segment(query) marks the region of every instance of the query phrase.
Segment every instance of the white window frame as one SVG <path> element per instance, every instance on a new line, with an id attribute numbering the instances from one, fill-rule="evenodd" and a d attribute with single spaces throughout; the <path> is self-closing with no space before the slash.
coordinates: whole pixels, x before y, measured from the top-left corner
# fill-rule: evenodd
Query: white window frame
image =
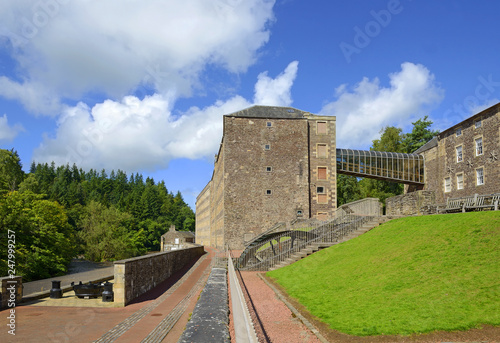
<path id="1" fill-rule="evenodd" d="M 457 190 L 461 190 L 464 189 L 464 174 L 462 173 L 460 173 L 456 175 L 457 185 Z M 460 182 L 459 177 L 461 177 L 461 181 Z"/>
<path id="2" fill-rule="evenodd" d="M 456 137 L 458 137 L 462 135 L 462 129 L 461 128 L 457 128 L 456 131 Z"/>
<path id="3" fill-rule="evenodd" d="M 483 155 L 483 142 L 482 138 L 484 137 L 479 137 L 474 140 L 475 142 L 475 156 L 479 156 Z M 480 144 L 478 144 L 478 141 L 480 141 Z M 479 149 L 481 151 L 478 153 Z"/>
<path id="4" fill-rule="evenodd" d="M 482 167 L 476 169 L 476 186 L 480 186 L 485 184 L 484 177 L 484 168 Z"/>
<path id="5" fill-rule="evenodd" d="M 266 151 L 271 150 L 271 145 L 269 144 L 265 144 L 264 148 Z"/>
<path id="6" fill-rule="evenodd" d="M 481 127 L 482 125 L 482 121 L 483 120 L 479 119 L 475 121 L 474 124 L 475 129 L 477 129 Z"/>
<path id="7" fill-rule="evenodd" d="M 457 146 L 456 147 L 456 159 L 457 163 L 462 162 L 463 160 L 463 146 L 461 145 Z M 459 154 L 459 150 L 460 148 L 460 152 Z"/>
<path id="8" fill-rule="evenodd" d="M 451 192 L 451 177 L 446 177 L 444 180 L 444 192 L 447 193 Z"/>

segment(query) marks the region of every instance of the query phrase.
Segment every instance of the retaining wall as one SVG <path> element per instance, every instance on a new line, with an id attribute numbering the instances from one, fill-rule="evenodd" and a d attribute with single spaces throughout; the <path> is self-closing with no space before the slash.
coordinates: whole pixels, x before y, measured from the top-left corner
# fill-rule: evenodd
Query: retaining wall
<path id="1" fill-rule="evenodd" d="M 419 215 L 428 214 L 426 209 L 430 206 L 435 205 L 436 201 L 436 196 L 434 191 L 429 191 L 421 190 L 397 196 L 386 199 L 386 215 Z"/>
<path id="2" fill-rule="evenodd" d="M 352 214 L 362 215 L 377 216 L 381 216 L 383 213 L 383 205 L 378 198 L 367 198 L 348 203 L 341 206 L 337 209 L 337 215 L 341 214 L 345 215 Z"/>
<path id="3" fill-rule="evenodd" d="M 134 299 L 152 289 L 168 278 L 174 273 L 182 268 L 188 263 L 194 259 L 204 254 L 204 246 L 195 247 L 152 254 L 148 255 L 114 262 L 114 301 L 120 303 L 124 306 L 128 304 Z"/>

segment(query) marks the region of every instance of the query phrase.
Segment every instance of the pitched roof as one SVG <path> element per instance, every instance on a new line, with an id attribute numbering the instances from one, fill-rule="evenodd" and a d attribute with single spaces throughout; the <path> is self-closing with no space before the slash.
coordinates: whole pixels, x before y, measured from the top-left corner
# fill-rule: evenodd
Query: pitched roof
<path id="1" fill-rule="evenodd" d="M 304 114 L 309 114 L 307 112 L 290 107 L 268 106 L 256 105 L 246 109 L 226 115 L 230 117 L 239 117 L 258 118 L 281 119 L 300 119 L 305 118 Z"/>
<path id="2" fill-rule="evenodd" d="M 438 145 L 438 136 L 434 136 L 434 137 L 418 149 L 413 153 L 418 154 L 428 150 Z"/>

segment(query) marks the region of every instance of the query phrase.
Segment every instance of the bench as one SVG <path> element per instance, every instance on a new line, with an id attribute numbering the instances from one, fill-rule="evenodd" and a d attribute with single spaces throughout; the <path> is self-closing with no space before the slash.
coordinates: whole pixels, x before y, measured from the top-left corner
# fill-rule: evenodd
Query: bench
<path id="1" fill-rule="evenodd" d="M 455 212 L 460 211 L 463 209 L 463 205 L 465 200 L 464 198 L 448 198 L 445 210 L 447 212 Z"/>
<path id="2" fill-rule="evenodd" d="M 500 201 L 500 194 L 493 194 L 489 195 L 483 195 L 477 196 L 477 200 L 475 206 L 471 207 L 471 209 L 486 209 L 488 208 L 494 210 L 498 210 L 498 205 Z"/>
<path id="3" fill-rule="evenodd" d="M 498 210 L 500 202 L 500 192 L 499 194 L 481 195 L 476 194 L 473 196 L 458 198 L 448 198 L 447 201 L 445 211 L 448 212 L 456 212 L 460 211 L 464 212 L 468 211 L 481 210 L 485 209 Z"/>

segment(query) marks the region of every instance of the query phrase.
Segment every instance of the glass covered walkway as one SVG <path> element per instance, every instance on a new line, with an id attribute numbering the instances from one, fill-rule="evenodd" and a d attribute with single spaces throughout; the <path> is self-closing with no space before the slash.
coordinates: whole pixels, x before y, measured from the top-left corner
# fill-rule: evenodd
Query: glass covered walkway
<path id="1" fill-rule="evenodd" d="M 370 151 L 346 149 L 336 149 L 337 169 L 337 173 L 350 175 L 358 177 L 365 177 L 407 184 L 424 184 L 424 157 L 417 154 L 412 154 L 385 152 Z"/>

